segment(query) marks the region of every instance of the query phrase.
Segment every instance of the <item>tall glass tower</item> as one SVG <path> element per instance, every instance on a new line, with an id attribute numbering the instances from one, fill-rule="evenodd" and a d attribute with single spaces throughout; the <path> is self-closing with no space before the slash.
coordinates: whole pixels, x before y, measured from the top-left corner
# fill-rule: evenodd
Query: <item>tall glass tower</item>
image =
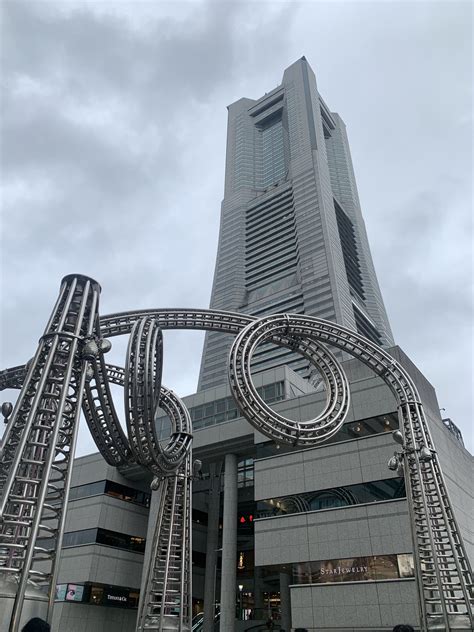
<path id="1" fill-rule="evenodd" d="M 229 106 L 224 200 L 222 204 L 219 241 L 210 308 L 249 313 L 257 316 L 279 312 L 300 313 L 335 321 L 357 331 L 379 344 L 393 346 L 393 338 L 374 269 L 360 206 L 345 126 L 339 115 L 330 111 L 318 92 L 314 73 L 304 57 L 285 70 L 281 85 L 257 100 L 242 98 Z M 225 383 L 227 355 L 232 338 L 218 333 L 208 333 L 205 339 L 198 390 Z M 263 344 L 254 355 L 253 370 L 258 371 L 284 364 L 308 378 L 308 362 L 285 349 Z"/>

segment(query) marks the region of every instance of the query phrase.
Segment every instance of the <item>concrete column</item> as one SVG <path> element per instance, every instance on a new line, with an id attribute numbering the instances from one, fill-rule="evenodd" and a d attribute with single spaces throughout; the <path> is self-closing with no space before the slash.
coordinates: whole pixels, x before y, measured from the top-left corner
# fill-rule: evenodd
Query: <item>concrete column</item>
<path id="1" fill-rule="evenodd" d="M 237 477 L 237 456 L 233 454 L 226 454 L 225 459 L 224 488 L 223 517 L 222 554 L 221 595 L 220 603 L 221 607 L 220 624 L 220 630 L 227 632 L 235 632 L 236 598 L 236 569 L 237 547 L 237 502 L 238 498 Z"/>
<path id="2" fill-rule="evenodd" d="M 264 611 L 263 590 L 262 567 L 254 567 L 254 599 L 255 619 L 265 619 Z"/>
<path id="3" fill-rule="evenodd" d="M 219 533 L 219 518 L 221 475 L 222 463 L 212 463 L 210 466 L 210 482 L 208 500 L 208 520 L 206 550 L 206 562 L 204 592 L 204 615 L 203 632 L 214 632 L 214 623 L 216 591 L 216 581 L 217 553 Z"/>
<path id="4" fill-rule="evenodd" d="M 291 628 L 291 616 L 290 585 L 290 575 L 287 573 L 280 573 L 280 597 L 281 619 L 281 629 L 286 632 L 290 632 Z"/>

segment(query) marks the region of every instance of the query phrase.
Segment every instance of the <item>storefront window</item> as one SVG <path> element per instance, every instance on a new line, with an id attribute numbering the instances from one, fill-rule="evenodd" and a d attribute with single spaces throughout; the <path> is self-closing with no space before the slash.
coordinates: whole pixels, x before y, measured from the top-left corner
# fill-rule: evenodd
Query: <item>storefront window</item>
<path id="1" fill-rule="evenodd" d="M 92 586 L 90 594 L 90 603 L 96 605 L 102 605 L 103 599 L 104 591 L 103 587 L 99 586 Z"/>
<path id="2" fill-rule="evenodd" d="M 351 581 L 376 581 L 405 578 L 410 578 L 414 576 L 413 554 L 401 554 L 399 555 L 389 555 L 327 560 L 302 563 L 293 565 L 293 583 L 299 584 L 322 583 L 333 583 Z"/>
<path id="3" fill-rule="evenodd" d="M 138 608 L 139 598 L 139 590 L 118 586 L 106 585 L 87 582 L 83 584 L 58 584 L 56 588 L 55 601 L 64 601 L 76 603 L 84 603 L 99 606 L 134 609 Z"/>

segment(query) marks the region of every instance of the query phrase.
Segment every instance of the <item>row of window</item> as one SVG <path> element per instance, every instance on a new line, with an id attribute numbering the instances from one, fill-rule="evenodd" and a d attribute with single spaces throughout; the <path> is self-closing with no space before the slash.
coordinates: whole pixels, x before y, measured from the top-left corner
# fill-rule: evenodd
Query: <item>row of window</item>
<path id="1" fill-rule="evenodd" d="M 304 313 L 304 304 L 302 294 L 293 293 L 291 296 L 282 298 L 278 301 L 271 301 L 259 305 L 259 307 L 251 311 L 252 315 L 256 316 L 268 314 L 272 314 L 285 312 L 290 313 Z"/>
<path id="2" fill-rule="evenodd" d="M 233 397 L 228 397 L 190 408 L 190 412 L 194 430 L 224 422 L 230 420 L 235 419 L 240 416 L 237 406 Z M 257 392 L 267 404 L 282 400 L 284 396 L 284 382 L 278 382 L 257 388 Z M 156 421 L 160 422 L 161 418 Z"/>
<path id="3" fill-rule="evenodd" d="M 293 192 L 291 187 L 284 190 L 280 188 L 276 189 L 276 194 L 256 203 L 249 207 L 246 213 L 246 222 L 248 227 L 252 227 L 254 225 L 259 225 L 274 213 L 281 210 L 282 206 L 284 208 L 292 207 L 293 203 Z"/>
<path id="4" fill-rule="evenodd" d="M 405 482 L 403 478 L 388 479 L 311 492 L 263 500 L 257 503 L 257 513 L 258 517 L 285 515 L 332 508 L 406 498 Z"/>
<path id="5" fill-rule="evenodd" d="M 63 537 L 63 548 L 67 548 L 90 544 L 100 544 L 138 553 L 144 553 L 146 543 L 146 539 L 142 537 L 129 535 L 101 528 L 94 528 L 90 529 L 66 532 Z M 192 518 L 193 522 L 203 525 L 207 525 L 208 521 L 208 517 L 207 513 L 197 509 L 192 509 Z M 38 540 L 39 545 L 48 545 L 45 538 L 43 543 L 42 539 Z M 252 481 L 253 479 L 253 469 L 252 471 Z"/>
<path id="6" fill-rule="evenodd" d="M 262 173 L 261 180 L 259 185 L 265 187 L 275 182 L 284 177 L 286 170 L 284 150 L 283 127 L 281 118 L 277 118 L 275 121 L 261 130 L 262 152 L 262 161 L 261 165 Z"/>
<path id="7" fill-rule="evenodd" d="M 146 540 L 145 538 L 121 533 L 100 528 L 94 528 L 79 531 L 65 532 L 63 540 L 63 548 L 73 547 L 88 544 L 100 544 L 138 553 L 144 553 Z"/>
<path id="8" fill-rule="evenodd" d="M 109 480 L 102 480 L 83 485 L 72 487 L 70 490 L 69 500 L 75 500 L 86 497 L 103 494 L 129 502 L 135 503 L 149 508 L 150 503 L 151 493 L 129 487 Z"/>
<path id="9" fill-rule="evenodd" d="M 368 418 L 354 422 L 345 423 L 334 436 L 325 441 L 323 445 L 328 445 L 332 443 L 337 443 L 353 439 L 370 436 L 386 432 L 391 432 L 399 427 L 398 417 L 396 413 L 392 412 L 377 416 Z M 268 456 L 272 456 L 277 453 L 277 449 L 272 441 L 257 445 L 257 458 L 264 458 Z M 292 447 L 282 445 L 278 447 L 278 453 L 292 452 L 296 449 Z"/>
<path id="10" fill-rule="evenodd" d="M 283 193 L 275 196 L 248 210 L 246 218 L 246 262 L 245 266 L 246 282 L 246 289 L 251 290 L 263 283 L 268 284 L 287 274 L 289 270 L 294 270 L 298 260 L 298 251 L 294 223 L 294 214 L 292 192 L 290 188 Z"/>
<path id="11" fill-rule="evenodd" d="M 342 251 L 344 263 L 349 284 L 354 291 L 363 299 L 365 298 L 360 265 L 353 223 L 338 203 L 334 199 L 334 204 L 338 229 Z"/>
<path id="12" fill-rule="evenodd" d="M 381 337 L 379 332 L 358 307 L 353 303 L 353 309 L 357 330 L 360 334 L 364 336 L 379 346 L 381 343 Z"/>

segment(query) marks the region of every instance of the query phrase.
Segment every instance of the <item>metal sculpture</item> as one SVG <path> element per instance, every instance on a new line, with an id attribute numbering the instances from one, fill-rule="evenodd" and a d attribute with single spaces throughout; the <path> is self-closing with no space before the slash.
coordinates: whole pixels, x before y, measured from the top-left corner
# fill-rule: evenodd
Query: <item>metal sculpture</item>
<path id="1" fill-rule="evenodd" d="M 402 366 L 379 347 L 357 333 L 334 323 L 303 315 L 281 314 L 260 318 L 235 313 L 210 310 L 140 310 L 101 317 L 97 338 L 104 351 L 107 346 L 101 339 L 132 333 L 128 354 L 128 366 L 125 370 L 105 364 L 101 353 L 95 354 L 89 372 L 90 382 L 85 385 L 84 409 L 92 433 L 101 452 L 110 464 L 117 465 L 134 460 L 145 463 L 156 475 L 154 486 L 161 485 L 162 495 L 158 525 L 153 540 L 154 564 L 145 571 L 147 579 L 138 624 L 141 630 L 188 630 L 190 578 L 189 560 L 190 550 L 190 481 L 192 476 L 190 455 L 191 431 L 189 416 L 177 400 L 168 402 L 168 413 L 172 419 L 173 431 L 167 447 L 162 449 L 154 433 L 152 415 L 157 399 L 160 338 L 158 329 L 198 329 L 218 331 L 237 335 L 230 354 L 229 375 L 232 392 L 244 417 L 257 429 L 278 442 L 304 446 L 317 445 L 332 436 L 343 423 L 349 404 L 348 383 L 341 366 L 326 344 L 345 351 L 371 368 L 389 387 L 397 400 L 403 447 L 403 460 L 411 521 L 422 630 L 470 630 L 473 626 L 473 599 L 472 574 L 416 387 Z M 327 403 L 321 415 L 307 422 L 294 422 L 274 412 L 259 396 L 251 380 L 250 365 L 253 352 L 261 342 L 268 342 L 300 352 L 318 368 L 326 385 Z M 108 382 L 123 384 L 128 398 L 127 421 L 130 443 L 121 429 L 114 410 Z M 17 367 L 0 374 L 0 385 L 4 387 L 21 384 L 23 368 Z M 23 440 L 26 427 L 17 405 L 8 426 L 14 427 L 18 443 Z M 180 577 L 180 597 L 174 600 L 166 595 L 167 582 L 177 582 Z M 168 536 L 174 529 L 186 538 L 187 548 L 173 548 L 179 539 Z M 6 445 L 7 465 L 16 457 L 16 445 Z M 159 404 L 166 408 L 166 391 L 161 387 Z M 16 470 L 12 470 L 9 480 L 15 481 Z M 26 379 L 31 378 L 32 365 Z"/>
<path id="2" fill-rule="evenodd" d="M 75 448 L 81 404 L 86 380 L 88 363 L 99 350 L 95 337 L 98 323 L 99 284 L 85 277 L 70 275 L 63 280 L 58 299 L 34 357 L 28 365 L 25 380 L 2 442 L 0 476 L 2 495 L 0 502 L 0 562 L 4 603 L 6 608 L 11 610 L 10 630 L 16 631 L 20 623 L 20 616 L 26 591 L 36 589 L 35 598 L 41 600 L 40 586 L 47 584 L 50 588 L 50 607 L 53 603 L 55 582 L 58 570 L 58 552 L 61 547 L 71 475 L 72 458 Z"/>

